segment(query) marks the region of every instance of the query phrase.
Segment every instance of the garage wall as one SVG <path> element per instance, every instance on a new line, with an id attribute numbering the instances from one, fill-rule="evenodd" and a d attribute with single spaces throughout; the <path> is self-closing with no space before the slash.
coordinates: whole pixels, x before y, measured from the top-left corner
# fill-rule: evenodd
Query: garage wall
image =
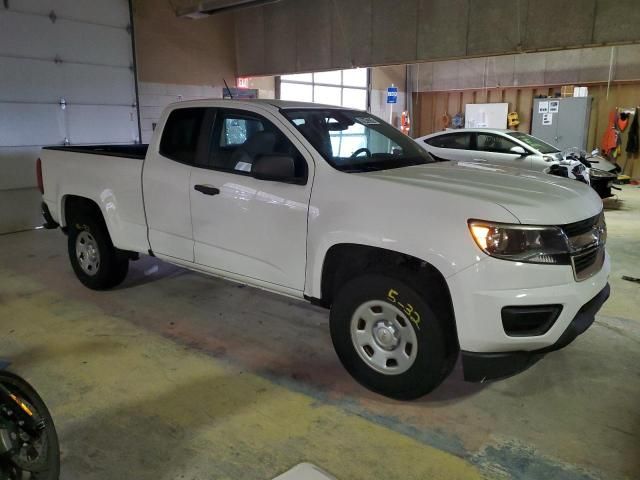
<path id="1" fill-rule="evenodd" d="M 640 42 L 640 3 L 636 0 L 405 0 L 401 2 L 394 0 L 284 0 L 236 14 L 237 62 L 240 75 L 278 74 L 450 59 L 621 43 Z"/>
<path id="2" fill-rule="evenodd" d="M 471 103 L 509 103 L 509 110 L 519 112 L 520 125 L 516 129 L 530 134 L 533 103 L 535 96 L 554 96 L 560 92 L 561 85 L 538 87 L 470 89 L 461 91 L 425 92 L 413 94 L 414 121 L 413 125 L 415 137 L 444 130 L 443 115 L 447 114 L 451 116 L 459 112 L 464 112 L 465 105 Z M 608 88 L 606 84 L 589 85 L 589 94 L 593 99 L 587 145 L 589 149 L 598 148 L 607 127 L 609 114 L 613 108 L 633 108 L 640 105 L 640 82 L 623 83 L 619 82 Z M 623 153 L 617 162 L 624 168 L 624 172 L 636 179 L 640 179 L 640 158 L 630 157 L 624 152 L 627 142 L 628 131 L 624 131 L 622 137 Z"/>
<path id="3" fill-rule="evenodd" d="M 414 107 L 414 133 L 417 137 L 443 129 L 442 117 L 446 113 L 451 116 L 464 109 L 466 103 L 505 102 L 510 103 L 510 109 L 517 111 L 521 122 L 517 130 L 530 132 L 531 111 L 534 97 L 540 95 L 556 95 L 562 85 L 589 85 L 589 94 L 595 99 L 592 107 L 588 143 L 589 147 L 597 147 L 607 126 L 609 112 L 616 107 L 630 108 L 640 104 L 640 44 L 623 46 L 589 48 L 552 52 L 545 52 L 440 62 L 423 63 L 410 65 L 408 69 L 409 87 L 413 93 Z M 640 160 L 627 158 L 624 152 L 620 163 L 626 164 L 627 172 L 640 179 Z M 611 74 L 612 87 L 608 90 L 606 86 Z M 626 132 L 622 138 L 626 146 Z"/>
<path id="4" fill-rule="evenodd" d="M 130 20 L 128 0 L 9 0 L 0 5 L 0 232 L 27 228 L 40 223 L 38 196 L 35 192 L 35 161 L 42 145 L 102 143 L 130 143 L 138 140 L 138 131 L 131 40 L 128 28 Z"/>
<path id="5" fill-rule="evenodd" d="M 561 51 L 532 53 L 414 64 L 409 66 L 409 75 L 413 91 L 440 91 L 490 87 L 532 86 L 569 84 L 586 84 L 607 81 L 611 72 L 611 80 L 618 81 L 640 80 L 640 45 L 625 45 L 623 46 L 587 48 Z"/>
<path id="6" fill-rule="evenodd" d="M 509 111 L 518 111 L 520 123 L 516 130 L 530 133 L 531 125 L 531 116 L 534 97 L 541 95 L 545 96 L 554 95 L 555 91 L 560 91 L 560 86 L 552 87 L 495 88 L 479 89 L 470 89 L 461 91 L 423 92 L 413 94 L 414 108 L 414 119 L 413 128 L 414 136 L 417 137 L 445 129 L 443 115 L 451 117 L 460 111 L 464 114 L 466 104 L 479 103 L 509 103 Z"/>
<path id="7" fill-rule="evenodd" d="M 204 85 L 195 85 L 173 84 L 150 82 L 140 82 L 139 87 L 140 109 L 142 136 L 142 143 L 149 143 L 156 125 L 163 111 L 169 104 L 181 101 L 193 100 L 205 98 L 222 98 L 222 88 Z"/>
<path id="8" fill-rule="evenodd" d="M 392 120 L 391 123 L 397 127 L 400 127 L 400 119 L 402 111 L 408 108 L 407 101 L 406 88 L 407 78 L 406 74 L 407 68 L 403 65 L 397 65 L 399 66 L 375 67 L 370 68 L 371 76 L 370 105 L 370 112 L 387 121 Z M 386 103 L 387 97 L 387 90 L 392 84 L 398 88 L 398 103 L 393 105 L 393 109 Z"/>
<path id="9" fill-rule="evenodd" d="M 221 98 L 225 78 L 230 86 L 234 86 L 236 74 L 234 22 L 231 14 L 213 16 L 197 21 L 176 16 L 175 9 L 184 3 L 179 1 L 133 0 L 133 7 L 139 87 L 142 141 L 147 144 L 163 109 L 170 103 L 186 100 L 205 98 Z"/>

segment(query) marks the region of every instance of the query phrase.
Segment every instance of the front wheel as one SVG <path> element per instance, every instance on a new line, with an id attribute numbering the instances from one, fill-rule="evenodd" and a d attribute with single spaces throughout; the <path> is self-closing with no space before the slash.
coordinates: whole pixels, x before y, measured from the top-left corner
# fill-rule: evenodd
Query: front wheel
<path id="1" fill-rule="evenodd" d="M 332 340 L 337 353 L 346 370 L 361 384 L 373 391 L 395 399 L 408 400 L 420 397 L 435 389 L 450 372 L 457 354 L 457 347 L 442 319 L 437 317 L 429 303 L 428 294 L 421 293 L 408 282 L 401 280 L 402 275 L 390 276 L 375 274 L 367 274 L 351 280 L 339 291 L 331 308 L 330 323 Z"/>

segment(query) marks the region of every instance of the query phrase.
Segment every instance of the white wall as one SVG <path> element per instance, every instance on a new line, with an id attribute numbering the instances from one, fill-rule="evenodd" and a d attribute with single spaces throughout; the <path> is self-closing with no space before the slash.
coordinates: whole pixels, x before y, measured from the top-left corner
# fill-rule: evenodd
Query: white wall
<path id="1" fill-rule="evenodd" d="M 223 97 L 223 87 L 207 85 L 190 85 L 147 82 L 139 82 L 140 111 L 142 135 L 142 143 L 149 143 L 153 132 L 153 125 L 158 122 L 162 112 L 167 105 L 175 102 L 208 98 L 219 99 Z M 271 99 L 275 97 L 275 84 L 274 77 L 259 77 L 250 79 L 249 88 L 258 89 L 259 98 Z"/>
<path id="2" fill-rule="evenodd" d="M 382 118 L 387 122 L 391 121 L 394 126 L 400 127 L 400 118 L 403 110 L 408 110 L 406 91 L 406 68 L 403 64 L 398 66 L 378 67 L 371 67 L 371 74 L 370 109 L 373 114 Z M 387 102 L 387 90 L 392 84 L 398 88 L 398 102 L 391 107 Z"/>
<path id="3" fill-rule="evenodd" d="M 158 121 L 164 108 L 168 105 L 175 102 L 200 99 L 205 98 L 222 98 L 222 88 L 218 87 L 197 85 L 185 85 L 169 84 L 146 82 L 139 82 L 140 111 L 142 135 L 142 143 L 149 143 L 153 132 L 153 124 Z"/>

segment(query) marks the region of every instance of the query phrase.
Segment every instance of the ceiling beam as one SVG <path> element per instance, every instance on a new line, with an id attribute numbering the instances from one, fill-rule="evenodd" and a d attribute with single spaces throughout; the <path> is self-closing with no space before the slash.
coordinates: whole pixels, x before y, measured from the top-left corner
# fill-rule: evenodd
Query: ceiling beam
<path id="1" fill-rule="evenodd" d="M 261 6 L 268 4 L 279 2 L 281 0 L 204 0 L 195 5 L 178 8 L 176 12 L 177 16 L 195 19 L 203 18 L 220 13 Z"/>

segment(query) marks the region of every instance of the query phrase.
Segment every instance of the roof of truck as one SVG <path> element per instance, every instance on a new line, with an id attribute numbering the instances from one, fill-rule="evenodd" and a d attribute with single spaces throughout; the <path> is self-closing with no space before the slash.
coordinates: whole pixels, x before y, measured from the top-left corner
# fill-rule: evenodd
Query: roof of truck
<path id="1" fill-rule="evenodd" d="M 277 109 L 345 109 L 344 107 L 314 103 L 294 101 L 270 99 L 225 99 L 203 98 L 203 99 L 184 101 L 173 103 L 171 107 L 194 105 L 206 105 L 207 102 L 223 103 L 230 106 L 237 105 L 237 106 L 258 105 L 273 107 Z"/>
<path id="2" fill-rule="evenodd" d="M 284 100 L 268 99 L 256 99 L 254 100 L 246 100 L 247 102 L 254 103 L 259 103 L 268 104 L 280 109 L 295 109 L 318 108 L 342 109 L 345 107 L 315 103 L 295 101 Z"/>

